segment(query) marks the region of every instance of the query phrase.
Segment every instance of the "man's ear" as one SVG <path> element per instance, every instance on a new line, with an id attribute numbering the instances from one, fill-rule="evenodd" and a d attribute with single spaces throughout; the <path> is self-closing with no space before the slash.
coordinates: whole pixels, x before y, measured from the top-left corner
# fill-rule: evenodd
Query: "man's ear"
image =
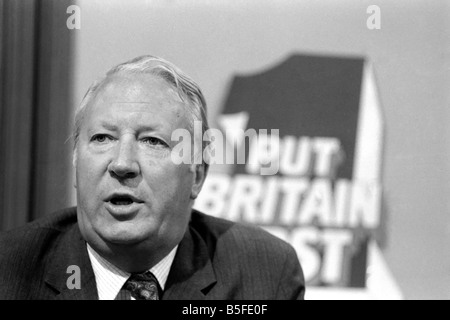
<path id="1" fill-rule="evenodd" d="M 73 151 L 72 158 L 72 163 L 74 171 L 76 174 L 77 158 L 77 148 L 75 147 Z M 76 182 L 76 178 L 73 180 L 75 181 L 73 186 L 74 186 L 75 190 L 77 187 Z"/>
<path id="2" fill-rule="evenodd" d="M 77 148 L 75 147 L 73 151 L 72 158 L 72 164 L 74 169 L 76 168 L 77 162 Z"/>
<path id="3" fill-rule="evenodd" d="M 193 184 L 191 190 L 191 199 L 196 199 L 201 190 L 202 187 L 206 177 L 208 168 L 205 164 L 194 164 L 192 168 L 194 174 L 193 177 Z"/>

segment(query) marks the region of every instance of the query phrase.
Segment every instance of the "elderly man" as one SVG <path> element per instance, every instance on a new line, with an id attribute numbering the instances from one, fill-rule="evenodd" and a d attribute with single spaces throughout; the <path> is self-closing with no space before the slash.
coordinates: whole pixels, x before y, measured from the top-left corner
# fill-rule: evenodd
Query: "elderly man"
<path id="1" fill-rule="evenodd" d="M 73 162 L 76 174 L 77 208 L 69 208 L 2 235 L 0 239 L 0 299 L 148 299 L 302 299 L 304 295 L 304 279 L 295 251 L 286 243 L 255 227 L 245 226 L 208 216 L 191 208 L 201 189 L 207 173 L 207 164 L 175 164 L 170 153 L 178 142 L 171 139 L 173 132 L 178 129 L 192 130 L 194 121 L 202 121 L 204 131 L 208 129 L 205 100 L 197 84 L 170 62 L 151 56 L 143 56 L 114 67 L 105 77 L 90 87 L 77 112 L 75 122 Z"/>

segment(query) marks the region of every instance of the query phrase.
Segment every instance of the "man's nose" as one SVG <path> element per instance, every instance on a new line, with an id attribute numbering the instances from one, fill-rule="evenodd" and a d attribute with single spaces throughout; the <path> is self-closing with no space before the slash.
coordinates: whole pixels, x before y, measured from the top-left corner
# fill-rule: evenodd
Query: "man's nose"
<path id="1" fill-rule="evenodd" d="M 110 163 L 108 168 L 109 172 L 121 179 L 135 178 L 139 174 L 140 170 L 139 164 L 136 157 L 135 143 L 131 137 L 124 137 L 120 139 L 116 149 L 114 157 Z"/>

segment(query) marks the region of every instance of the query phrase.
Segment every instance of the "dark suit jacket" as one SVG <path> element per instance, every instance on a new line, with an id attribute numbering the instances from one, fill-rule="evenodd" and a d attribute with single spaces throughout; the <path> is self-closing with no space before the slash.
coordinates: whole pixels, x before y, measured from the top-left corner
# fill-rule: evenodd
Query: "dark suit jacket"
<path id="1" fill-rule="evenodd" d="M 305 290 L 303 274 L 295 252 L 291 246 L 256 227 L 242 225 L 211 217 L 194 210 L 188 230 L 180 244 L 170 272 L 162 299 L 173 299 L 303 299 Z M 98 299 L 95 278 L 87 251 L 86 244 L 79 231 L 76 214 L 76 208 L 68 208 L 50 216 L 33 222 L 21 228 L 0 235 L 0 299 Z M 81 289 L 68 289 L 67 280 L 73 274 L 66 269 L 72 265 L 80 266 L 81 276 Z"/>

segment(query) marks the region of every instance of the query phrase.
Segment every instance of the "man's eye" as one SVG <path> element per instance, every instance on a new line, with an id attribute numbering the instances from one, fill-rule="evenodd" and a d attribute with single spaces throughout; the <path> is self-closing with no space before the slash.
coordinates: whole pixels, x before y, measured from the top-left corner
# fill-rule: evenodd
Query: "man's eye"
<path id="1" fill-rule="evenodd" d="M 91 141 L 100 143 L 104 143 L 111 139 L 108 135 L 104 134 L 98 134 L 94 135 L 91 139 Z"/>
<path id="2" fill-rule="evenodd" d="M 153 137 L 145 137 L 147 138 L 143 138 L 142 141 L 147 144 L 154 146 L 167 146 L 167 144 L 163 141 L 160 139 Z"/>

